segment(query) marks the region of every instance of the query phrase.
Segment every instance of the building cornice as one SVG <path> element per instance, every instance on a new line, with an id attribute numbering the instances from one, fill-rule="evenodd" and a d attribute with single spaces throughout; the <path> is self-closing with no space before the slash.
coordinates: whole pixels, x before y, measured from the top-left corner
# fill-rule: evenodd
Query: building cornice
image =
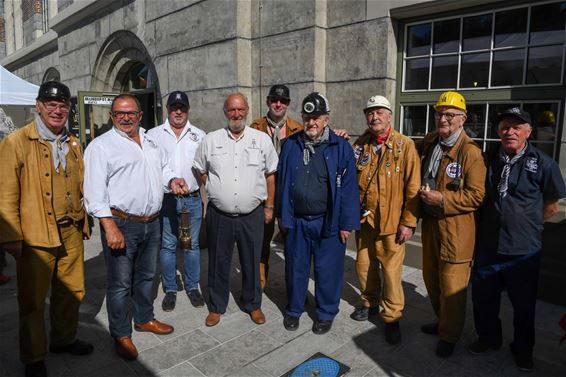
<path id="1" fill-rule="evenodd" d="M 61 33 L 77 24 L 92 20 L 94 14 L 108 7 L 117 2 L 114 0 L 82 0 L 80 1 L 75 1 L 69 6 L 65 8 L 50 20 L 50 28 L 61 34 Z"/>
<path id="2" fill-rule="evenodd" d="M 467 0 L 464 2 L 461 0 L 437 0 L 433 1 L 429 1 L 390 9 L 390 16 L 395 19 L 404 19 L 430 15 L 435 14 L 460 10 L 464 7 L 468 8 L 490 4 L 494 4 L 502 2 L 507 0 Z"/>
<path id="3" fill-rule="evenodd" d="M 44 54 L 52 50 L 57 50 L 58 47 L 57 42 L 58 37 L 56 31 L 50 30 L 45 34 L 44 34 L 28 46 L 17 50 L 12 54 L 0 60 L 0 65 L 11 71 L 12 71 L 24 65 L 28 62 L 34 60 L 39 56 Z"/>

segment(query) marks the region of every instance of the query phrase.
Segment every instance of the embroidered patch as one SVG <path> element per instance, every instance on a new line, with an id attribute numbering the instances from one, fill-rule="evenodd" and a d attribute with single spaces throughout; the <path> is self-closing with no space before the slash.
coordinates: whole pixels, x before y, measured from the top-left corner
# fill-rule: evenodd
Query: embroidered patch
<path id="1" fill-rule="evenodd" d="M 401 167 L 397 166 L 396 165 L 395 172 L 399 173 L 400 172 L 400 168 Z"/>
<path id="2" fill-rule="evenodd" d="M 356 160 L 358 160 L 361 155 L 362 151 L 363 151 L 363 147 L 361 146 L 357 146 L 354 150 L 354 155 Z"/>
<path id="3" fill-rule="evenodd" d="M 405 143 L 404 142 L 403 140 L 397 140 L 396 143 L 396 145 L 400 147 L 401 146 Z"/>
<path id="4" fill-rule="evenodd" d="M 447 165 L 446 170 L 446 174 L 451 178 L 453 178 L 460 177 L 462 172 L 462 165 L 456 162 L 454 162 Z"/>
<path id="5" fill-rule="evenodd" d="M 198 139 L 198 135 L 197 135 L 194 133 L 193 132 L 189 132 L 189 136 L 190 140 L 195 141 L 199 140 Z"/>
<path id="6" fill-rule="evenodd" d="M 370 160 L 370 155 L 367 151 L 363 156 L 360 162 L 361 165 L 363 166 L 367 165 Z"/>
<path id="7" fill-rule="evenodd" d="M 525 164 L 525 170 L 535 173 L 538 171 L 538 162 L 536 158 L 532 157 L 528 158 L 527 157 Z"/>
<path id="8" fill-rule="evenodd" d="M 386 164 L 386 167 L 389 167 L 387 168 L 391 167 L 391 162 L 386 162 L 385 166 Z"/>

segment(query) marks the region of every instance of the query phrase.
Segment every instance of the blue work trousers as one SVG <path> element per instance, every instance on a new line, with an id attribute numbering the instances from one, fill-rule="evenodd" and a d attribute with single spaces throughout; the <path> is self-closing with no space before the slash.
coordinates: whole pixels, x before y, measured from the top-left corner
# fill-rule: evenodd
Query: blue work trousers
<path id="1" fill-rule="evenodd" d="M 112 216 L 125 239 L 126 248 L 117 250 L 110 249 L 107 244 L 105 232 L 101 226 L 101 237 L 107 272 L 107 295 L 106 300 L 110 333 L 114 337 L 130 336 L 132 331 L 130 308 L 130 298 L 133 302 L 133 318 L 135 323 L 142 324 L 154 319 L 153 304 L 153 280 L 155 275 L 160 242 L 160 222 L 158 218 L 148 223 L 132 221 Z"/>
<path id="2" fill-rule="evenodd" d="M 200 256 L 199 237 L 202 218 L 202 203 L 200 193 L 198 193 L 194 196 L 176 197 L 167 193 L 164 197 L 162 209 L 162 227 L 163 225 L 160 259 L 160 263 L 163 287 L 165 292 L 176 292 L 178 289 L 176 277 L 177 265 L 176 253 L 177 249 L 179 230 L 179 222 L 178 213 L 188 210 L 191 233 L 191 249 L 182 250 L 184 258 L 184 283 L 187 291 L 199 288 L 200 274 Z"/>
<path id="3" fill-rule="evenodd" d="M 287 314 L 296 317 L 300 317 L 304 310 L 312 259 L 314 263 L 316 314 L 318 320 L 333 320 L 338 311 L 343 284 L 344 262 L 346 245 L 340 241 L 339 234 L 328 238 L 322 236 L 324 221 L 324 215 L 314 219 L 300 218 L 294 218 L 294 227 L 288 230 L 285 242 L 286 282 L 288 301 L 286 310 Z"/>

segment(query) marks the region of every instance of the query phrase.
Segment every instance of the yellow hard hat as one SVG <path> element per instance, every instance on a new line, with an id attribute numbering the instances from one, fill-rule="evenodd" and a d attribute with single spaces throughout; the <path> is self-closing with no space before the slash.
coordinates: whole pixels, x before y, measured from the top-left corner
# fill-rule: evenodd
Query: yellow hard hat
<path id="1" fill-rule="evenodd" d="M 466 103 L 464 97 L 460 93 L 453 91 L 448 91 L 441 94 L 438 101 L 434 107 L 435 111 L 439 107 L 443 106 L 447 106 L 456 108 L 466 112 Z"/>
<path id="2" fill-rule="evenodd" d="M 553 124 L 556 122 L 556 118 L 554 112 L 550 111 L 551 110 L 547 110 L 543 112 L 542 112 L 538 119 L 538 123 Z"/>

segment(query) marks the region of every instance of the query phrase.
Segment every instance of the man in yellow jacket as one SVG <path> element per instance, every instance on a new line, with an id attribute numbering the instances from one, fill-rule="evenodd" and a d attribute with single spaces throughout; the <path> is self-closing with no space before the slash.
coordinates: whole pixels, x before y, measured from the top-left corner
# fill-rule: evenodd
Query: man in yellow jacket
<path id="1" fill-rule="evenodd" d="M 90 237 L 90 229 L 82 202 L 83 166 L 82 153 L 79 140 L 68 132 L 66 128 L 70 106 L 70 92 L 68 87 L 58 82 L 45 82 L 40 87 L 36 105 L 37 114 L 34 121 L 8 136 L 0 145 L 0 174 L 3 183 L 0 195 L 0 245 L 16 258 L 20 332 L 20 359 L 25 365 L 25 376 L 47 376 L 47 371 L 44 362 L 48 343 L 50 353 L 90 354 L 93 350 L 92 344 L 76 339 L 79 316 L 79 306 L 84 296 L 84 256 L 83 239 Z M 44 309 L 46 297 L 50 288 L 50 333 L 48 341 L 44 321 Z"/>
<path id="2" fill-rule="evenodd" d="M 464 97 L 457 92 L 449 91 L 441 94 L 435 108 L 436 131 L 424 136 L 422 152 L 422 185 L 420 193 L 423 214 L 422 231 L 423 253 L 423 276 L 429 297 L 437 318 L 436 322 L 422 326 L 421 330 L 426 334 L 438 335 L 436 355 L 445 358 L 451 356 L 463 329 L 466 311 L 467 288 L 470 275 L 475 239 L 475 213 L 484 199 L 486 168 L 481 150 L 466 133 L 463 128 L 466 118 L 466 103 Z"/>
<path id="3" fill-rule="evenodd" d="M 356 233 L 357 250 L 356 269 L 360 284 L 362 306 L 358 306 L 351 316 L 354 320 L 362 321 L 367 320 L 370 314 L 378 314 L 380 304 L 383 309 L 380 314 L 385 323 L 385 340 L 391 344 L 397 344 L 402 340 L 399 324 L 404 306 L 404 296 L 401 281 L 402 270 L 405 253 L 405 242 L 412 237 L 418 219 L 420 176 L 420 160 L 413 141 L 409 138 L 394 130 L 391 124 L 392 110 L 389 101 L 384 96 L 376 95 L 369 98 L 364 113 L 366 117 L 368 129 L 354 144 L 361 205 L 361 230 Z M 380 269 L 383 276 L 383 286 L 381 282 Z"/>

